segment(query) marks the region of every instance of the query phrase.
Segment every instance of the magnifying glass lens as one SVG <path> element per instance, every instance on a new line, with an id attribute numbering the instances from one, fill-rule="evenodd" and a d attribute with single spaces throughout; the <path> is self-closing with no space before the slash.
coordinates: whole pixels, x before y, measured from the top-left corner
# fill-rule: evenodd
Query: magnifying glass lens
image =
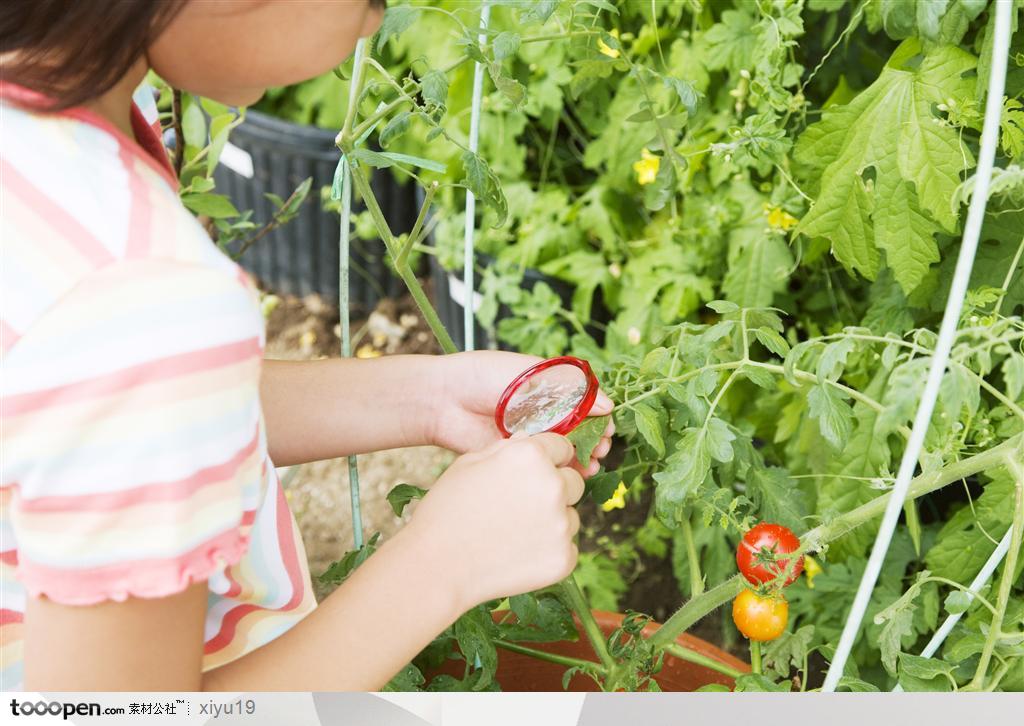
<path id="1" fill-rule="evenodd" d="M 574 365 L 563 364 L 553 366 L 537 372 L 522 382 L 509 398 L 504 413 L 504 428 L 511 434 L 524 433 L 531 435 L 548 431 L 565 419 L 581 404 L 588 391 L 588 378 L 582 369 Z"/>

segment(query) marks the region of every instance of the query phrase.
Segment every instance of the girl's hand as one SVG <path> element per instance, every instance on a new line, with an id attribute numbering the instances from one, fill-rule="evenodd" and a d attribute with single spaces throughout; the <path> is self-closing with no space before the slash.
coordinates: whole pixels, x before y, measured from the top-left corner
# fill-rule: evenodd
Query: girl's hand
<path id="1" fill-rule="evenodd" d="M 523 371 L 542 360 L 535 356 L 499 351 L 478 351 L 448 355 L 440 358 L 438 367 L 440 379 L 435 387 L 436 397 L 432 408 L 435 412 L 430 431 L 430 439 L 437 445 L 461 453 L 481 450 L 503 438 L 494 423 L 494 413 L 499 397 L 511 381 Z M 598 472 L 601 459 L 609 452 L 615 425 L 610 421 L 601 441 L 594 449 L 589 465 L 584 468 L 575 465 L 583 476 L 591 476 Z M 599 392 L 589 416 L 599 416 L 611 413 L 613 403 L 603 392 Z"/>
<path id="2" fill-rule="evenodd" d="M 573 506 L 585 492 L 581 475 L 569 465 L 575 459 L 572 444 L 564 437 L 549 432 L 529 437 L 497 440 L 485 449 L 458 457 L 417 505 L 410 522 L 398 535 L 419 543 L 413 548 L 430 556 L 430 569 L 445 576 L 459 613 L 481 602 L 534 590 L 558 582 L 574 570 L 578 555 L 574 539 L 581 522 Z"/>

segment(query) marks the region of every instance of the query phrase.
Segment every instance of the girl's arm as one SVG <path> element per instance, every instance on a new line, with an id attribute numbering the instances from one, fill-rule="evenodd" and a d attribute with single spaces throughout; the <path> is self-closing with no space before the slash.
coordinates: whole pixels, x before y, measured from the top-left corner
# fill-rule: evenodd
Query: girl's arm
<path id="1" fill-rule="evenodd" d="M 32 691 L 189 690 L 255 691 L 264 690 L 377 690 L 465 610 L 477 603 L 550 585 L 572 572 L 578 554 L 573 541 L 580 521 L 572 505 L 583 495 L 583 478 L 567 466 L 574 458 L 573 448 L 564 437 L 544 433 L 532 438 L 498 442 L 486 450 L 460 457 L 417 506 L 413 520 L 362 565 L 315 610 L 285 634 L 233 662 L 201 674 L 207 587 L 202 582 L 170 597 L 109 602 L 91 606 L 66 606 L 35 598 L 28 600 L 25 616 L 25 688 Z"/>
<path id="2" fill-rule="evenodd" d="M 430 444 L 430 426 L 435 413 L 432 393 L 438 388 L 442 357 L 403 355 L 370 360 L 346 359 L 307 361 L 264 360 L 260 388 L 270 456 L 278 467 L 391 448 Z"/>
<path id="3" fill-rule="evenodd" d="M 271 458 L 276 465 L 283 466 L 383 449 L 429 444 L 441 446 L 460 453 L 480 450 L 501 439 L 493 421 L 494 409 L 504 388 L 520 373 L 541 359 L 534 356 L 498 351 L 479 351 L 440 356 L 420 355 L 390 356 L 371 360 L 335 359 L 316 361 L 265 361 L 261 378 L 261 396 Z M 596 473 L 599 460 L 610 448 L 614 427 L 610 422 L 603 441 L 596 447 L 590 465 L 580 469 L 586 476 Z M 590 415 L 595 416 L 611 413 L 613 402 L 600 392 Z"/>
<path id="4" fill-rule="evenodd" d="M 36 691 L 150 691 L 373 690 L 380 687 L 460 614 L 460 603 L 449 567 L 435 569 L 440 552 L 427 540 L 400 534 L 387 543 L 322 604 L 285 635 L 231 663 L 201 674 L 204 617 L 207 605 L 207 589 L 205 581 L 171 597 L 110 602 L 90 607 L 67 607 L 42 599 L 30 599 L 26 614 L 25 688 Z"/>

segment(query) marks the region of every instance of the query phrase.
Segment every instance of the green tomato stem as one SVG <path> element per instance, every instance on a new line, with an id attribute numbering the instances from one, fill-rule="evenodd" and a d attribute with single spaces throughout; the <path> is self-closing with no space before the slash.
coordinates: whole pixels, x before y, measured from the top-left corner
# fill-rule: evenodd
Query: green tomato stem
<path id="1" fill-rule="evenodd" d="M 530 656 L 542 660 L 564 666 L 578 668 L 592 674 L 604 674 L 604 668 L 601 664 L 594 661 L 555 654 L 501 639 L 496 639 L 492 641 L 495 646 L 508 651 Z"/>
<path id="2" fill-rule="evenodd" d="M 700 565 L 700 559 L 695 545 L 689 512 L 687 515 L 681 518 L 681 525 L 683 537 L 686 547 L 690 576 L 690 596 L 694 597 L 698 596 L 704 592 L 704 583 Z"/>
<path id="3" fill-rule="evenodd" d="M 608 651 L 605 637 L 593 616 L 588 603 L 573 574 L 560 583 L 562 591 L 569 603 L 570 607 L 580 620 L 585 635 L 593 648 L 601 663 L 606 675 L 611 674 L 617 664 Z"/>
<path id="4" fill-rule="evenodd" d="M 750 640 L 751 668 L 751 672 L 755 674 L 762 674 L 762 663 L 761 642 L 757 640 Z"/>
<path id="5" fill-rule="evenodd" d="M 734 678 L 740 677 L 744 673 L 739 670 L 710 657 L 685 647 L 674 642 L 667 645 L 664 651 L 675 658 L 703 666 L 727 676 Z"/>

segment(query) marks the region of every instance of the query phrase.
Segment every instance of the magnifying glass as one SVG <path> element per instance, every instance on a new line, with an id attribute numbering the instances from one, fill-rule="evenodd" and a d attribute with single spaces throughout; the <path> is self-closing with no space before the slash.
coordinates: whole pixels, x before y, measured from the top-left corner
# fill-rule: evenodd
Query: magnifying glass
<path id="1" fill-rule="evenodd" d="M 597 379 L 587 361 L 570 356 L 563 356 L 542 361 L 526 370 L 514 379 L 501 395 L 495 411 L 495 424 L 506 439 L 520 432 L 530 435 L 546 432 L 566 435 L 586 418 L 595 402 L 599 386 Z"/>

